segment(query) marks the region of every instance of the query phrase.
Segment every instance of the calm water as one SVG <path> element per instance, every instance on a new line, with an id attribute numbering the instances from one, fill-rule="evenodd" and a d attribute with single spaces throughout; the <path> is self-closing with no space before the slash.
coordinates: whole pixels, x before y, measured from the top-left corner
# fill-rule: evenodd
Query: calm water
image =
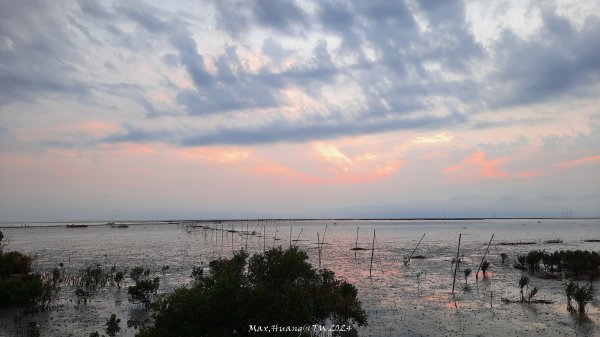
<path id="1" fill-rule="evenodd" d="M 500 298 L 518 299 L 519 295 L 518 281 L 521 272 L 510 267 L 517 255 L 533 249 L 557 250 L 564 249 L 600 250 L 600 243 L 585 243 L 584 239 L 600 239 L 600 219 L 541 219 L 491 219 L 487 220 L 407 221 L 261 221 L 202 223 L 213 227 L 240 231 L 232 234 L 225 231 L 208 231 L 198 228 L 191 230 L 184 225 L 161 222 L 128 223 L 128 228 L 118 229 L 98 223 L 90 223 L 88 228 L 66 228 L 64 223 L 31 224 L 24 229 L 17 224 L 3 224 L 12 227 L 0 229 L 10 241 L 9 248 L 35 256 L 34 269 L 48 272 L 63 262 L 67 273 L 75 273 L 93 262 L 99 262 L 108 267 L 130 268 L 136 265 L 145 265 L 161 277 L 161 292 L 170 292 L 176 287 L 189 283 L 192 266 L 205 265 L 212 259 L 232 256 L 232 251 L 246 248 L 251 252 L 260 252 L 266 247 L 290 245 L 290 233 L 294 243 L 308 252 L 311 263 L 318 266 L 317 235 L 325 240 L 321 264 L 355 284 L 359 290 L 359 296 L 369 315 L 369 326 L 359 330 L 362 336 L 479 335 L 534 335 L 543 334 L 553 336 L 577 335 L 598 336 L 600 317 L 597 300 L 590 305 L 588 319 L 582 322 L 567 313 L 562 281 L 531 278 L 531 284 L 540 288 L 537 298 L 555 301 L 550 305 L 502 304 Z M 25 317 L 24 321 L 36 321 L 40 323 L 43 335 L 62 336 L 84 336 L 95 330 L 101 331 L 103 323 L 111 313 L 117 313 L 122 319 L 123 336 L 133 336 L 135 329 L 126 329 L 125 320 L 146 315 L 127 303 L 126 291 L 104 290 L 86 306 L 75 306 L 71 289 L 62 289 L 58 303 L 62 305 L 56 311 Z M 460 254 L 464 262 L 461 267 L 476 270 L 491 235 L 495 235 L 487 258 L 492 264 L 491 271 L 483 281 L 476 282 L 473 274 L 468 281 L 471 290 L 465 291 L 464 274 L 459 273 L 455 297 L 451 295 L 453 267 L 450 261 L 456 254 L 459 233 L 463 233 Z M 1 312 L 0 335 L 9 335 L 15 329 L 11 319 L 15 312 Z M 356 244 L 357 226 L 359 247 L 371 249 L 374 229 L 376 236 L 374 261 L 371 278 L 369 272 L 371 251 L 350 251 Z M 426 259 L 413 260 L 408 268 L 402 262 L 411 252 L 424 233 L 425 237 L 414 255 L 423 255 Z M 502 246 L 497 243 L 533 241 L 536 245 Z M 498 255 L 502 252 L 509 254 L 510 264 L 503 266 Z M 562 244 L 545 244 L 544 240 L 562 240 Z M 165 264 L 170 267 L 164 275 L 160 271 Z M 242 231 L 255 232 L 257 235 L 241 235 Z"/>

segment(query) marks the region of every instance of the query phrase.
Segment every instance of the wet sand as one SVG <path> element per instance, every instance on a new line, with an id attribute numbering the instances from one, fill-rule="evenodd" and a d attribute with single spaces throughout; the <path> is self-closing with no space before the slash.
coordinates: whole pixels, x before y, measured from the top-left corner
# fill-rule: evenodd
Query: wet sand
<path id="1" fill-rule="evenodd" d="M 535 298 L 550 301 L 554 304 L 504 303 L 501 299 L 519 300 L 518 279 L 527 273 L 511 268 L 516 256 L 534 249 L 550 251 L 565 249 L 600 250 L 600 243 L 583 241 L 596 239 L 600 232 L 600 220 L 534 219 L 445 220 L 384 221 L 354 220 L 302 221 L 279 220 L 240 222 L 198 223 L 197 226 L 210 226 L 220 230 L 190 229 L 176 223 L 128 223 L 128 229 L 95 224 L 85 228 L 45 227 L 7 228 L 1 229 L 10 240 L 9 249 L 22 251 L 35 256 L 34 268 L 48 272 L 63 262 L 66 274 L 73 274 L 95 261 L 108 269 L 115 264 L 120 269 L 140 264 L 149 267 L 161 280 L 160 293 L 167 293 L 178 287 L 189 283 L 192 266 L 205 265 L 214 258 L 231 256 L 232 251 L 247 247 L 250 252 L 259 252 L 274 245 L 289 246 L 290 227 L 293 242 L 308 252 L 312 264 L 318 266 L 317 231 L 322 236 L 327 225 L 321 265 L 357 286 L 360 299 L 369 317 L 369 326 L 359 328 L 360 336 L 600 336 L 600 303 L 598 299 L 589 304 L 587 317 L 567 313 L 564 280 L 530 276 L 530 285 L 541 289 Z M 38 322 L 43 336 L 86 336 L 94 330 L 102 333 L 104 322 L 113 312 L 121 318 L 121 336 L 133 336 L 137 330 L 127 327 L 127 320 L 143 321 L 149 318 L 149 313 L 128 302 L 126 290 L 113 287 L 99 290 L 86 305 L 76 305 L 73 286 L 66 286 L 60 291 L 55 310 L 37 314 L 21 315 L 15 310 L 0 311 L 0 335 L 15 335 L 14 316 L 20 316 L 20 326 L 32 321 Z M 474 275 L 492 233 L 496 234 L 486 259 L 491 263 L 490 271 L 476 283 Z M 462 261 L 457 276 L 455 294 L 451 294 L 454 259 L 459 232 L 462 234 L 460 257 Z M 373 228 L 377 232 L 372 277 L 369 273 Z M 410 255 L 424 232 L 426 236 L 417 249 L 409 266 L 403 265 L 404 258 Z M 473 270 L 466 291 L 463 271 L 466 267 Z M 356 226 L 360 227 L 358 245 L 367 250 L 355 252 Z M 500 252 L 510 256 L 506 265 L 501 264 Z M 530 245 L 500 245 L 527 241 Z M 164 265 L 170 265 L 164 274 L 160 271 Z M 265 237 L 261 236 L 263 226 L 268 230 Z M 257 235 L 243 235 L 247 229 Z"/>

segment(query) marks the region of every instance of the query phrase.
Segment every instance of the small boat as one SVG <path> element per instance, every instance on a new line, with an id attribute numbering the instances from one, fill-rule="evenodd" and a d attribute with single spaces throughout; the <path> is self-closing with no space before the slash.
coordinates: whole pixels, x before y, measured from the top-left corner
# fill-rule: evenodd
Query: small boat
<path id="1" fill-rule="evenodd" d="M 88 227 L 88 225 L 80 224 L 67 224 L 66 227 L 69 228 L 84 228 Z"/>

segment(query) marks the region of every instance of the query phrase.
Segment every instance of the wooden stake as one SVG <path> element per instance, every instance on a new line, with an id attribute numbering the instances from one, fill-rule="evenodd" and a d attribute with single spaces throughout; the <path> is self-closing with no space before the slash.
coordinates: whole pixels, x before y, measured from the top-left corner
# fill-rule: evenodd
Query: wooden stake
<path id="1" fill-rule="evenodd" d="M 493 233 L 489 242 L 483 257 L 480 263 L 476 275 L 475 273 L 476 278 L 476 282 L 478 279 L 478 274 L 484 261 L 487 254 L 489 250 L 489 248 L 493 239 L 494 235 Z"/>
<path id="2" fill-rule="evenodd" d="M 299 239 L 303 231 L 303 228 L 301 228 L 301 230 L 297 237 L 296 242 L 296 246 L 299 241 Z"/>
<path id="3" fill-rule="evenodd" d="M 421 242 L 425 236 L 425 233 L 424 233 L 420 240 L 417 244 L 416 246 L 409 257 L 405 263 L 406 267 L 408 265 L 411 259 L 418 247 Z"/>
<path id="4" fill-rule="evenodd" d="M 318 240 L 317 241 L 318 250 L 318 254 L 319 270 L 321 267 L 321 251 L 320 236 L 318 232 L 317 233 Z"/>
<path id="5" fill-rule="evenodd" d="M 357 242 L 358 244 L 358 237 L 359 227 L 357 227 L 356 239 L 355 246 L 355 251 L 354 249 L 355 256 L 355 260 L 357 256 L 358 247 Z"/>
<path id="6" fill-rule="evenodd" d="M 462 234 L 460 232 L 459 237 L 458 244 L 457 253 L 455 261 L 455 267 L 453 281 L 452 289 L 452 293 L 454 294 L 455 284 L 456 275 L 459 261 L 459 254 L 461 238 Z"/>
<path id="7" fill-rule="evenodd" d="M 377 231 L 374 229 L 373 239 L 372 246 L 372 252 L 370 264 L 369 276 L 371 277 L 372 275 L 372 267 L 374 254 L 375 240 L 376 235 L 375 231 Z"/>

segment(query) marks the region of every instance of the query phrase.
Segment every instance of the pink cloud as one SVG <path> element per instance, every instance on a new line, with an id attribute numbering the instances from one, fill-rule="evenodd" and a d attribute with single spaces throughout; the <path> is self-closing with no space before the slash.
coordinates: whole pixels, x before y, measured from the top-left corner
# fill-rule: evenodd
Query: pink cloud
<path id="1" fill-rule="evenodd" d="M 333 177 L 330 181 L 333 183 L 361 183 L 372 182 L 380 180 L 392 175 L 400 169 L 403 165 L 403 161 L 398 160 L 389 163 L 378 165 L 364 173 L 360 174 L 350 174 L 342 173 Z"/>
<path id="2" fill-rule="evenodd" d="M 82 122 L 66 124 L 58 128 L 64 132 L 81 132 L 98 138 L 103 137 L 121 130 L 120 126 L 115 123 L 106 121 L 94 120 L 91 120 Z"/>
<path id="3" fill-rule="evenodd" d="M 586 157 L 574 160 L 561 162 L 559 163 L 554 164 L 554 168 L 555 167 L 561 170 L 570 169 L 582 166 L 599 164 L 600 162 L 600 156 L 589 156 L 591 157 Z"/>
<path id="4" fill-rule="evenodd" d="M 401 151 L 394 149 L 390 149 L 387 143 L 381 140 L 371 137 L 371 142 L 362 142 L 358 139 L 348 139 L 336 142 L 322 142 L 316 143 L 314 147 L 317 161 L 323 168 L 322 170 L 327 173 L 328 178 L 325 179 L 325 183 L 332 184 L 361 183 L 372 182 L 383 179 L 394 174 L 403 166 L 404 161 L 397 158 L 401 155 Z"/>
<path id="5" fill-rule="evenodd" d="M 197 147 L 180 151 L 184 158 L 195 159 L 205 162 L 219 164 L 228 164 L 246 160 L 249 159 L 251 153 L 249 150 L 232 147 Z"/>
<path id="6" fill-rule="evenodd" d="M 458 164 L 449 166 L 443 169 L 442 173 L 456 178 L 469 180 L 474 177 L 481 178 L 503 179 L 508 177 L 509 173 L 498 168 L 507 159 L 501 158 L 488 159 L 483 151 L 478 151 L 473 154 L 465 158 Z"/>
<path id="7" fill-rule="evenodd" d="M 539 170 L 531 169 L 530 170 L 517 172 L 516 175 L 518 177 L 524 179 L 534 179 L 538 177 L 542 174 Z"/>
<path id="8" fill-rule="evenodd" d="M 330 173 L 325 176 L 321 176 L 306 174 L 290 167 L 278 163 L 260 164 L 252 168 L 252 171 L 264 175 L 282 177 L 287 179 L 286 183 L 300 182 L 315 185 L 344 184 L 353 184 L 374 182 L 382 179 L 395 173 L 402 165 L 403 161 L 396 161 L 383 165 L 378 165 L 367 172 L 363 172 L 355 174 L 337 171 L 332 174 Z"/>
<path id="9" fill-rule="evenodd" d="M 123 154 L 130 155 L 148 155 L 156 153 L 156 148 L 150 145 L 125 142 L 127 143 L 109 144 L 102 144 L 99 146 L 101 150 L 107 150 Z"/>
<path id="10" fill-rule="evenodd" d="M 284 165 L 278 164 L 264 164 L 253 167 L 252 170 L 254 172 L 271 177 L 274 176 L 278 178 L 284 178 L 284 182 L 289 183 L 293 183 L 297 181 L 313 185 L 319 185 L 324 183 L 324 180 L 318 177 L 305 174 L 302 173 Z"/>

